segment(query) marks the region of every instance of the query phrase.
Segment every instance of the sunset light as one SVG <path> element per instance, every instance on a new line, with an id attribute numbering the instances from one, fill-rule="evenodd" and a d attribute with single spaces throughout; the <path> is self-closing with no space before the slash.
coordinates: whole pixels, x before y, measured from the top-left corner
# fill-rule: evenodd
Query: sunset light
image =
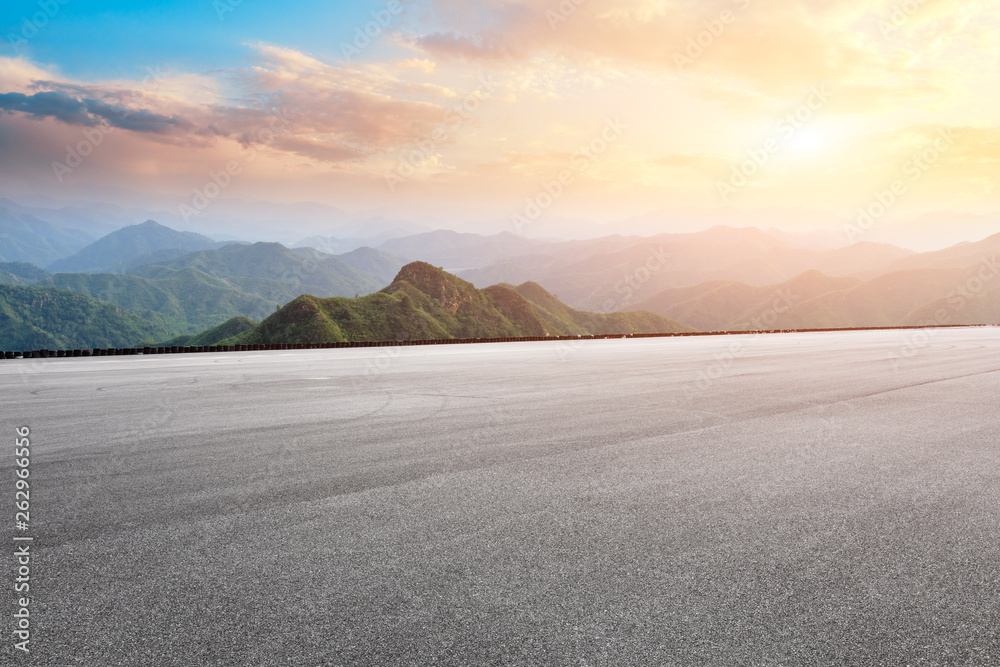
<path id="1" fill-rule="evenodd" d="M 529 195 L 568 167 L 575 182 L 546 212 L 546 218 L 586 217 L 599 224 L 656 211 L 696 208 L 720 212 L 720 204 L 747 211 L 793 207 L 816 212 L 800 226 L 809 229 L 832 216 L 849 223 L 857 206 L 913 156 L 927 150 L 940 129 L 954 133 L 954 142 L 890 216 L 900 221 L 950 213 L 992 214 L 1000 205 L 993 166 L 1000 155 L 995 114 L 1000 78 L 997 8 L 984 2 L 854 0 L 832 3 L 774 0 L 631 0 L 616 3 L 536 0 L 468 4 L 441 0 L 358 3 L 299 2 L 276 21 L 264 2 L 147 3 L 118 12 L 106 26 L 84 20 L 100 3 L 74 0 L 25 18 L 6 8 L 4 53 L 0 59 L 1 191 L 69 200 L 142 202 L 176 213 L 190 229 L 216 229 L 231 220 L 219 202 L 316 202 L 359 213 L 378 210 L 394 217 L 437 219 L 452 225 L 511 218 Z M 739 193 L 722 201 L 716 184 L 773 139 L 775 150 Z M 599 138 L 607 121 L 620 120 L 621 135 L 582 169 L 574 168 L 574 154 Z M 240 171 L 214 196 L 213 176 L 229 165 Z M 890 238 L 906 246 L 905 223 Z M 914 227 L 912 246 L 926 243 Z M 982 235 L 974 225 L 956 234 Z"/>

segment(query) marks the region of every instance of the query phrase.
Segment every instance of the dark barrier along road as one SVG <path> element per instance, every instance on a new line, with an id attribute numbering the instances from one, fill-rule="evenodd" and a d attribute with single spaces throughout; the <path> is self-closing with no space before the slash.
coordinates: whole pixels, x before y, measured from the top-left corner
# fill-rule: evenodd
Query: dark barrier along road
<path id="1" fill-rule="evenodd" d="M 14 428 L 30 426 L 30 529 L 16 534 L 31 537 L 30 657 L 13 648 L 16 604 L 5 604 L 3 664 L 62 665 L 998 665 L 1000 657 L 1000 329 L 967 328 L 927 331 L 875 331 L 366 348 L 84 359 L 30 359 L 0 365 L 3 425 L 11 446 L 0 462 L 0 498 L 9 513 L 0 538 L 14 564 Z M 4 585 L 12 590 L 17 572 L 11 564 Z"/>
<path id="2" fill-rule="evenodd" d="M 355 341 L 312 343 L 280 343 L 191 346 L 154 346 L 98 349 L 4 351 L 0 349 L 0 359 L 17 359 L 108 356 L 222 352 L 269 351 L 370 347 L 390 347 L 420 345 L 472 344 L 540 341 L 555 342 L 620 338 L 642 338 L 731 335 L 754 335 L 779 333 L 893 330 L 926 330 L 964 327 L 970 325 L 937 325 L 932 327 L 918 326 L 850 328 L 844 329 L 805 329 L 783 330 L 662 333 L 630 333 L 564 336 L 482 338 L 422 339 L 389 341 Z M 971 325 L 972 326 L 999 326 L 992 325 Z"/>

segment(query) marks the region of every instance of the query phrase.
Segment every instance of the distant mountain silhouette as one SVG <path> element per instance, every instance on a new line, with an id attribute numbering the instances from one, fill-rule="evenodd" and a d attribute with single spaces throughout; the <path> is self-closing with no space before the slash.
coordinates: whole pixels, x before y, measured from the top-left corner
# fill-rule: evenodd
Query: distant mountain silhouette
<path id="1" fill-rule="evenodd" d="M 63 228 L 41 219 L 11 203 L 5 204 L 6 200 L 0 200 L 0 262 L 24 262 L 43 267 L 62 257 L 75 253 L 93 241 L 95 236 L 85 230 L 70 228 Z"/>
<path id="2" fill-rule="evenodd" d="M 366 273 L 381 286 L 388 284 L 402 267 L 409 262 L 387 252 L 364 246 L 335 256 L 335 258 L 359 271 Z"/>
<path id="3" fill-rule="evenodd" d="M 630 307 L 667 289 L 690 286 L 713 280 L 735 280 L 752 285 L 768 285 L 782 282 L 813 268 L 831 276 L 848 276 L 861 271 L 872 271 L 913 253 L 907 250 L 884 244 L 860 243 L 832 250 L 818 251 L 793 247 L 756 228 L 735 228 L 720 226 L 700 232 L 688 234 L 666 234 L 649 238 L 615 237 L 605 246 L 569 244 L 547 253 L 542 246 L 536 254 L 511 258 L 483 268 L 460 272 L 460 276 L 479 285 L 507 282 L 536 281 L 575 307 L 608 310 Z M 581 246 L 591 251 L 581 256 Z"/>
<path id="4" fill-rule="evenodd" d="M 878 327 L 883 326 L 919 326 L 939 324 L 1000 324 L 1000 271 L 991 275 L 973 268 L 938 269 L 934 268 L 897 271 L 865 281 L 855 278 L 833 278 L 814 271 L 806 272 L 789 281 L 769 286 L 753 286 L 735 281 L 714 281 L 691 287 L 666 290 L 642 302 L 639 306 L 706 330 L 738 330 Z"/>
<path id="5" fill-rule="evenodd" d="M 924 268 L 966 268 L 975 265 L 985 264 L 989 267 L 995 265 L 1000 257 L 1000 232 L 977 242 L 964 242 L 941 250 L 926 252 L 909 256 L 896 260 L 885 267 L 887 272 L 909 269 Z"/>
<path id="6" fill-rule="evenodd" d="M 830 292 L 848 290 L 862 283 L 858 278 L 830 277 L 812 269 L 782 283 L 766 286 L 755 286 L 732 280 L 707 282 L 697 286 L 666 290 L 636 305 L 636 307 L 663 314 L 705 331 L 744 330 L 768 328 L 777 321 L 777 316 L 798 305 Z"/>
<path id="7" fill-rule="evenodd" d="M 955 294 L 934 300 L 912 311 L 901 321 L 903 325 L 922 326 L 941 324 L 1000 324 L 1000 286 L 977 293 L 965 295 Z"/>
<path id="8" fill-rule="evenodd" d="M 397 256 L 422 261 L 449 268 L 462 269 L 483 266 L 503 258 L 520 255 L 533 252 L 542 243 L 507 232 L 489 236 L 471 233 L 462 233 L 449 230 L 437 230 L 386 241 L 380 245 L 379 249 Z"/>
<path id="9" fill-rule="evenodd" d="M 963 269 L 917 269 L 888 273 L 845 290 L 829 292 L 793 307 L 778 316 L 776 326 L 783 328 L 837 328 L 891 326 L 903 325 L 907 322 L 911 313 L 933 301 L 944 297 L 961 284 L 966 274 Z M 956 319 L 949 323 L 960 323 L 959 312 L 955 312 Z"/>
<path id="10" fill-rule="evenodd" d="M 191 232 L 179 232 L 150 220 L 143 223 L 122 228 L 101 238 L 82 249 L 74 255 L 55 261 L 46 268 L 53 273 L 119 273 L 139 265 L 171 258 L 191 252 L 219 247 L 223 244 L 202 235 Z"/>

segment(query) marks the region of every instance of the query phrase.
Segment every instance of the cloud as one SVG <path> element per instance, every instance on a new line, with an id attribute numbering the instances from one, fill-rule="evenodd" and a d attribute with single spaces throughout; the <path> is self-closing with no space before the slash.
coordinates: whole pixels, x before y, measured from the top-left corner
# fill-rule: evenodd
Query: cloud
<path id="1" fill-rule="evenodd" d="M 225 71 L 159 72 L 149 81 L 73 81 L 50 66 L 0 57 L 0 131 L 31 131 L 36 144 L 17 144 L 41 154 L 40 136 L 51 134 L 48 163 L 80 141 L 81 129 L 96 125 L 118 128 L 74 179 L 102 169 L 123 179 L 146 177 L 166 187 L 201 184 L 205 171 L 259 149 L 240 187 L 312 187 L 325 198 L 332 183 L 370 182 L 384 189 L 384 175 L 408 155 L 422 155 L 406 196 L 518 198 L 572 165 L 573 152 L 609 117 L 622 117 L 632 126 L 626 139 L 579 177 L 574 198 L 616 189 L 652 200 L 676 197 L 715 204 L 713 185 L 808 101 L 810 87 L 825 86 L 833 95 L 788 138 L 741 195 L 749 203 L 773 203 L 796 198 L 832 202 L 877 188 L 933 137 L 912 128 L 984 126 L 937 161 L 924 183 L 981 179 L 1000 157 L 992 113 L 1000 99 L 1000 52 L 986 2 L 926 0 L 888 36 L 880 29 L 900 0 L 625 0 L 613 3 L 548 0 L 423 0 L 419 10 L 400 15 L 400 30 L 382 37 L 391 41 L 345 64 L 284 45 L 252 43 L 249 63 Z M 483 73 L 499 82 L 489 98 L 471 98 Z M 455 109 L 470 99 L 475 110 L 453 123 Z M 681 67 L 677 54 L 692 59 Z"/>
<path id="2" fill-rule="evenodd" d="M 133 110 L 123 106 L 113 105 L 94 99 L 79 99 L 59 91 L 47 91 L 28 95 L 21 93 L 10 93 L 0 94 L 0 109 L 9 113 L 21 112 L 33 119 L 53 118 L 65 124 L 89 127 L 105 124 L 112 127 L 147 133 L 166 133 L 177 129 L 188 131 L 194 128 L 193 124 L 183 118 L 175 116 L 170 117 L 155 113 L 145 109 Z"/>
<path id="3" fill-rule="evenodd" d="M 22 58 L 0 57 L 0 90 L 23 92 L 27 92 L 29 82 L 52 77 L 52 73 Z"/>
<path id="4" fill-rule="evenodd" d="M 159 133 L 164 133 L 176 130 L 189 131 L 195 129 L 194 124 L 184 118 L 175 115 L 171 116 L 155 113 L 146 109 L 132 110 L 123 106 L 111 105 L 99 100 L 88 99 L 83 100 L 91 114 L 104 120 L 111 126 L 136 132 Z"/>
<path id="5" fill-rule="evenodd" d="M 70 125 L 93 126 L 99 124 L 98 120 L 92 116 L 84 102 L 60 92 L 51 91 L 38 93 L 29 96 L 22 93 L 10 93 L 0 94 L 0 109 L 9 113 L 22 112 L 34 119 L 39 119 L 51 117 Z"/>
<path id="6" fill-rule="evenodd" d="M 235 74 L 238 95 L 207 102 L 202 94 L 193 99 L 184 99 L 185 87 L 171 86 L 168 95 L 159 76 L 129 88 L 127 81 L 109 84 L 66 81 L 17 60 L 17 69 L 0 59 L 0 70 L 29 75 L 47 74 L 44 79 L 10 81 L 11 88 L 38 92 L 6 92 L 0 95 L 0 114 L 20 113 L 33 120 L 52 120 L 81 127 L 108 126 L 156 137 L 161 141 L 204 147 L 229 138 L 242 146 L 268 144 L 276 151 L 299 155 L 318 162 L 333 165 L 399 149 L 429 136 L 434 127 L 443 123 L 450 104 L 468 93 L 433 83 L 415 83 L 393 76 L 388 69 L 372 64 L 347 67 L 329 64 L 296 50 L 267 44 L 256 44 L 259 59 L 255 65 Z M 409 65 L 433 74 L 434 62 L 415 58 Z"/>
<path id="7" fill-rule="evenodd" d="M 333 163 L 396 150 L 428 136 L 435 126 L 443 122 L 450 103 L 460 94 L 446 86 L 408 82 L 398 78 L 379 66 L 343 67 L 326 63 L 295 50 L 264 44 L 255 46 L 262 60 L 247 77 L 247 85 L 252 87 L 257 97 L 266 97 L 271 105 L 294 111 L 287 133 L 291 136 L 279 143 L 281 147 L 314 160 Z M 215 114 L 217 125 L 235 134 L 248 124 L 261 122 L 260 113 L 240 108 L 216 107 Z M 416 61 L 413 65 L 433 70 L 431 61 Z"/>
<path id="8" fill-rule="evenodd" d="M 437 56 L 448 58 L 459 58 L 473 60 L 490 60 L 497 59 L 510 55 L 510 47 L 499 35 L 489 34 L 472 37 L 465 36 L 454 33 L 435 33 L 420 37 L 414 41 L 417 47 Z"/>
<path id="9" fill-rule="evenodd" d="M 296 137 L 279 137 L 272 143 L 272 147 L 280 150 L 289 152 L 318 161 L 332 164 L 356 161 L 364 157 L 364 153 L 356 149 L 335 144 Z"/>
<path id="10" fill-rule="evenodd" d="M 433 60 L 425 59 L 413 58 L 397 63 L 397 66 L 402 69 L 414 68 L 422 70 L 425 74 L 432 74 L 435 72 L 437 64 Z"/>
<path id="11" fill-rule="evenodd" d="M 974 2 L 954 3 L 941 0 L 925 0 L 916 11 L 903 17 L 901 26 L 887 39 L 878 28 L 903 3 L 887 0 L 842 0 L 834 3 L 811 0 L 622 0 L 613 4 L 528 0 L 487 2 L 484 9 L 462 9 L 459 0 L 433 0 L 430 20 L 422 18 L 409 45 L 440 60 L 546 65 L 557 59 L 591 71 L 628 69 L 648 71 L 698 89 L 731 85 L 775 98 L 793 96 L 802 89 L 817 83 L 870 90 L 870 102 L 889 105 L 899 100 L 898 90 L 920 91 L 921 97 L 950 94 L 936 79 L 949 80 L 967 67 L 957 67 L 955 49 L 971 57 L 985 53 L 996 62 L 995 31 L 997 21 Z M 900 62 L 901 51 L 911 52 Z"/>

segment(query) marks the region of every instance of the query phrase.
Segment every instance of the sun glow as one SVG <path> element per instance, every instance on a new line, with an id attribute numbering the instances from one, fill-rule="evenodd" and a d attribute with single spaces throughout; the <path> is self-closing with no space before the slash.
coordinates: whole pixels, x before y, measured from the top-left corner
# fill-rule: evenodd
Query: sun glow
<path id="1" fill-rule="evenodd" d="M 816 127 L 801 128 L 788 139 L 784 146 L 783 154 L 785 158 L 798 160 L 819 158 L 828 154 L 834 142 L 830 133 Z"/>

